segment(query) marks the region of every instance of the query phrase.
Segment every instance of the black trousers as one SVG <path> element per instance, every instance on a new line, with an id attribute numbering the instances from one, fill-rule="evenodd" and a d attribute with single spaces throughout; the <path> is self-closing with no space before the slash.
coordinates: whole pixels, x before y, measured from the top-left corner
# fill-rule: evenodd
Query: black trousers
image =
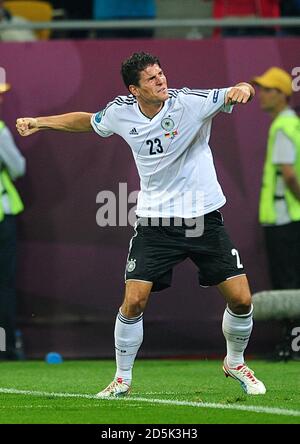
<path id="1" fill-rule="evenodd" d="M 15 328 L 16 306 L 16 291 L 15 287 L 16 273 L 16 217 L 8 214 L 1 223 L 0 221 L 0 327 L 5 328 L 6 338 L 6 352 L 0 352 L 0 359 L 15 359 Z"/>
<path id="2" fill-rule="evenodd" d="M 300 221 L 278 226 L 264 227 L 264 231 L 269 265 L 269 270 L 273 289 L 300 289 Z"/>

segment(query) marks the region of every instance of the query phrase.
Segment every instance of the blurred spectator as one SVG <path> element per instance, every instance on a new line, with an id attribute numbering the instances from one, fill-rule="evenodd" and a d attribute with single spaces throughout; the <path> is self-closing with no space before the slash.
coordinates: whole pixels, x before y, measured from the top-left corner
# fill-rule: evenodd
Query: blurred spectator
<path id="1" fill-rule="evenodd" d="M 86 0 L 83 2 L 77 2 L 73 0 L 49 0 L 54 9 L 64 9 L 68 18 L 68 19 L 85 20 L 92 18 L 92 8 L 93 0 Z"/>
<path id="2" fill-rule="evenodd" d="M 300 0 L 291 0 L 287 1 L 285 0 L 281 0 L 280 4 L 281 16 L 284 17 L 300 17 Z M 282 32 L 280 33 L 283 35 L 300 35 L 300 27 L 289 27 L 287 28 L 283 28 Z"/>
<path id="3" fill-rule="evenodd" d="M 0 41 L 36 41 L 37 37 L 33 31 L 28 29 L 9 29 L 0 31 Z M 8 10 L 5 9 L 3 5 L 3 0 L 0 0 L 0 23 L 6 23 L 17 24 L 26 23 L 29 21 L 24 18 L 11 15 Z"/>
<path id="4" fill-rule="evenodd" d="M 228 18 L 251 18 L 255 17 L 266 18 L 276 18 L 280 16 L 279 1 L 281 0 L 214 0 L 213 9 L 213 16 L 215 19 Z M 240 27 L 228 27 L 216 30 L 214 35 L 231 36 L 233 37 L 238 36 L 251 36 L 272 35 L 276 34 L 276 29 L 268 27 L 256 28 L 258 27 L 246 27 L 242 26 Z"/>
<path id="5" fill-rule="evenodd" d="M 292 94 L 292 78 L 288 72 L 274 66 L 260 76 L 254 78 L 253 82 L 259 86 L 259 97 L 261 109 L 270 115 L 272 122 L 269 130 L 259 209 L 259 219 L 264 228 L 268 259 L 273 289 L 300 289 L 300 120 L 295 111 L 290 108 L 289 101 Z"/>
<path id="6" fill-rule="evenodd" d="M 2 120 L 0 120 L 0 327 L 4 328 L 6 333 L 6 351 L 0 353 L 0 359 L 18 359 L 18 354 L 16 348 L 16 339 L 15 335 L 16 327 L 15 323 L 16 311 L 16 292 L 15 288 L 16 268 L 16 246 L 17 242 L 16 233 L 16 215 L 20 213 L 23 209 L 23 205 L 19 195 L 13 183 L 13 181 L 25 173 L 25 160 L 15 144 L 11 132 Z M 6 83 L 0 83 L 0 105 L 2 104 L 4 95 L 11 87 Z"/>
<path id="7" fill-rule="evenodd" d="M 116 20 L 153 19 L 156 17 L 156 0 L 94 0 L 93 6 L 94 4 L 93 16 L 95 20 Z M 144 29 L 126 29 L 122 30 L 118 29 L 112 30 L 101 30 L 97 32 L 97 37 L 116 38 L 138 38 L 143 37 L 148 38 L 153 36 L 155 30 L 148 28 Z"/>
<path id="8" fill-rule="evenodd" d="M 78 1 L 70 0 L 50 0 L 50 4 L 51 3 L 54 9 L 64 9 L 64 15 L 62 18 L 65 20 L 92 20 L 93 0 Z M 89 30 L 73 30 L 65 33 L 64 37 L 77 38 L 85 38 L 89 36 Z M 56 30 L 55 34 L 59 34 Z"/>

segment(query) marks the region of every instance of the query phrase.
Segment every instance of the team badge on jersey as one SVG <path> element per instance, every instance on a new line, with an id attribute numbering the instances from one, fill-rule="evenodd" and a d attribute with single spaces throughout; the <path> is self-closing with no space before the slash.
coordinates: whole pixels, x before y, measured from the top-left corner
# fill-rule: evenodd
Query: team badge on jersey
<path id="1" fill-rule="evenodd" d="M 127 270 L 128 272 L 132 272 L 136 267 L 136 259 L 130 259 L 127 264 Z"/>
<path id="2" fill-rule="evenodd" d="M 173 120 L 169 117 L 166 118 L 165 118 L 161 121 L 161 125 L 163 129 L 169 132 L 174 128 L 175 124 Z"/>

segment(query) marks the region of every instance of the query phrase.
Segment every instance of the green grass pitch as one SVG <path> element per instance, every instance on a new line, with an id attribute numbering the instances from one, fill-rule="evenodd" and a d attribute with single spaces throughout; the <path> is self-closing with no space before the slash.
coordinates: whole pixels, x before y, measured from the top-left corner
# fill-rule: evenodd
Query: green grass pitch
<path id="1" fill-rule="evenodd" d="M 92 397 L 111 382 L 114 372 L 114 361 L 103 360 L 99 361 L 66 361 L 62 364 L 50 365 L 40 361 L 12 362 L 0 362 L 1 381 L 0 386 L 0 424 L 36 424 L 40 423 L 71 424 L 211 424 L 241 423 L 246 424 L 300 423 L 300 361 L 281 362 L 249 361 L 248 365 L 255 370 L 256 375 L 263 380 L 267 388 L 267 394 L 258 396 L 246 396 L 237 382 L 222 375 L 221 361 L 181 360 L 137 360 L 134 370 L 134 382 L 131 395 L 127 399 L 107 400 L 98 400 Z"/>

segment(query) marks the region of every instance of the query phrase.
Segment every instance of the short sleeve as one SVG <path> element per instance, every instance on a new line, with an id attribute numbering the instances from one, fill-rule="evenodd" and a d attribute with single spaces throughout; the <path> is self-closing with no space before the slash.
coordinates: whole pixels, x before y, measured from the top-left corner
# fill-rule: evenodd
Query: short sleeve
<path id="1" fill-rule="evenodd" d="M 192 114 L 199 120 L 203 120 L 207 118 L 212 118 L 219 112 L 223 111 L 228 113 L 232 112 L 233 106 L 231 105 L 225 105 L 225 98 L 228 88 L 205 90 L 197 90 L 185 88 L 182 91 L 182 99 L 185 103 L 189 109 Z"/>
<path id="2" fill-rule="evenodd" d="M 229 103 L 227 104 L 225 104 L 225 100 L 227 92 L 232 88 L 226 88 L 225 90 L 224 99 L 224 103 L 221 109 L 219 110 L 222 112 L 228 113 L 232 113 L 233 109 L 234 109 L 234 105 Z"/>
<path id="3" fill-rule="evenodd" d="M 273 156 L 272 160 L 273 164 L 294 164 L 296 159 L 296 154 L 295 147 L 293 143 L 286 135 L 282 130 L 278 130 L 276 134 L 273 150 Z"/>
<path id="4" fill-rule="evenodd" d="M 92 115 L 91 120 L 91 125 L 95 132 L 101 136 L 104 137 L 108 137 L 114 134 L 113 128 L 114 124 L 113 121 L 113 115 L 111 107 L 108 105 L 105 109 L 96 113 Z"/>
<path id="5" fill-rule="evenodd" d="M 213 89 L 209 94 L 204 105 L 203 111 L 202 111 L 204 115 L 204 118 L 211 117 L 212 117 L 218 113 L 218 112 L 222 112 L 231 113 L 233 109 L 233 105 L 229 104 L 225 105 L 225 100 L 226 94 L 229 89 L 230 88 L 224 88 L 220 89 Z"/>

